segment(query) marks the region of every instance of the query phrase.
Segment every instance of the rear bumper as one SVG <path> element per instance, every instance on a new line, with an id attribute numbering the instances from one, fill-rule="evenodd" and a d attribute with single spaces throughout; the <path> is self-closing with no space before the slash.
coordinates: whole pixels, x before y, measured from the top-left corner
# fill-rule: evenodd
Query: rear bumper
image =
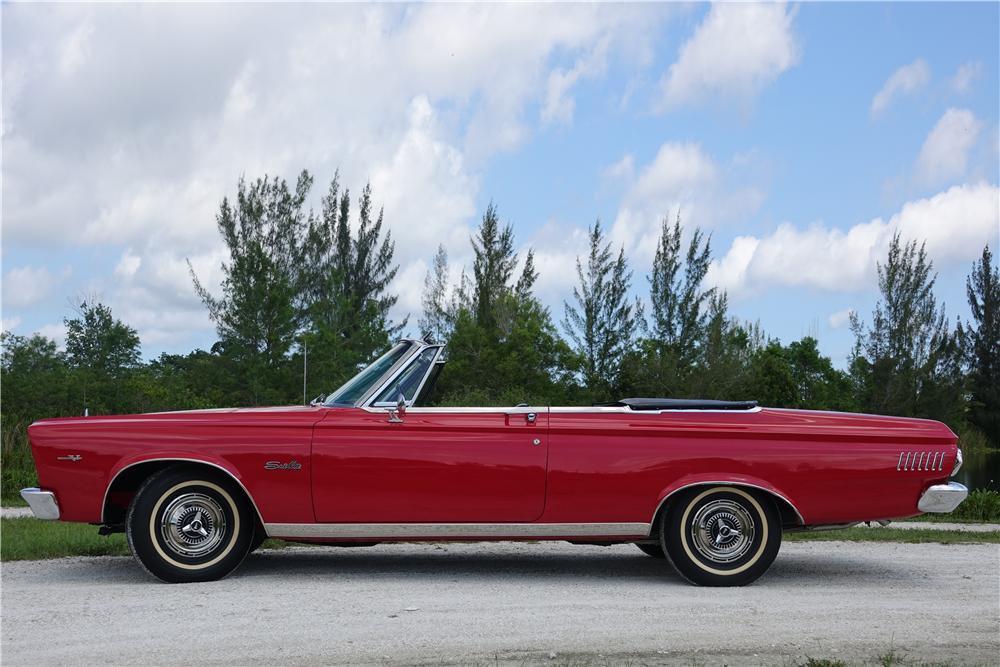
<path id="1" fill-rule="evenodd" d="M 924 513 L 950 513 L 968 496 L 968 490 L 964 485 L 954 482 L 945 483 L 931 486 L 922 494 L 918 503 L 918 510 Z"/>
<path id="2" fill-rule="evenodd" d="M 20 493 L 23 499 L 27 502 L 35 517 L 44 520 L 57 520 L 60 516 L 60 510 L 53 491 L 45 491 L 33 487 L 22 489 Z"/>

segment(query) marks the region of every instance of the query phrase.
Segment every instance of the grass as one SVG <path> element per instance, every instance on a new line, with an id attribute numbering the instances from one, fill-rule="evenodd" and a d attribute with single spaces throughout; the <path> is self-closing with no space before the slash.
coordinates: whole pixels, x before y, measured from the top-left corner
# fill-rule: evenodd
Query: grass
<path id="1" fill-rule="evenodd" d="M 39 560 L 73 556 L 120 556 L 130 554 L 123 534 L 99 536 L 95 525 L 42 521 L 29 517 L 0 519 L 0 561 Z M 783 539 L 792 542 L 822 541 L 894 542 L 901 543 L 979 544 L 1000 544 L 1000 531 L 983 533 L 960 532 L 930 529 L 905 530 L 888 528 L 850 528 L 840 530 L 787 533 Z M 288 547 L 290 543 L 270 538 L 262 545 L 262 549 L 282 549 Z"/>
<path id="2" fill-rule="evenodd" d="M 38 520 L 30 517 L 0 519 L 0 561 L 40 560 L 74 556 L 117 556 L 130 555 L 124 534 L 118 533 L 107 536 L 99 536 L 95 525 Z M 287 547 L 289 543 L 276 539 L 267 539 L 261 549 L 281 549 Z"/>
<path id="3" fill-rule="evenodd" d="M 38 560 L 74 556 L 128 555 L 129 551 L 123 533 L 100 537 L 95 526 L 84 524 L 42 521 L 28 517 L 23 518 L 3 518 L 0 522 L 0 560 L 5 562 L 21 560 Z"/>
<path id="4" fill-rule="evenodd" d="M 869 528 L 865 527 L 833 530 L 793 532 L 784 534 L 783 540 L 787 542 L 832 541 L 875 542 L 955 544 L 1000 544 L 1000 531 L 984 532 L 964 532 L 933 529 L 913 529 Z"/>

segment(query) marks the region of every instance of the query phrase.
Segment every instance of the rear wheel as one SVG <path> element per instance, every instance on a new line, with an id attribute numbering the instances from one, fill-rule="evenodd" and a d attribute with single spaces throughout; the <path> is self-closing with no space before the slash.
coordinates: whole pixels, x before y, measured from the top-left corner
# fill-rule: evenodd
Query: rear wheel
<path id="1" fill-rule="evenodd" d="M 126 519 L 126 535 L 131 552 L 147 571 L 161 580 L 172 583 L 209 581 L 223 578 L 239 565 L 250 550 L 255 532 L 255 524 L 251 509 L 241 490 L 230 480 L 203 468 L 191 466 L 174 466 L 153 475 L 140 488 L 130 506 Z"/>
<path id="2" fill-rule="evenodd" d="M 781 541 L 781 525 L 778 512 L 769 498 L 746 489 L 727 486 L 694 489 L 676 501 L 661 526 L 661 544 L 679 573 L 693 583 L 708 586 L 741 586 L 753 582 L 767 570 L 777 555 Z"/>

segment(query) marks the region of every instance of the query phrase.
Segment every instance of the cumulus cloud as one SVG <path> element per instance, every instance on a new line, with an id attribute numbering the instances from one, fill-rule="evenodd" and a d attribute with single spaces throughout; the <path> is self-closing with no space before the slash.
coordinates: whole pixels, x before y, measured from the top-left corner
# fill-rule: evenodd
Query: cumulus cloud
<path id="1" fill-rule="evenodd" d="M 23 319 L 18 316 L 11 316 L 0 319 L 0 331 L 7 332 L 11 332 L 16 331 Z"/>
<path id="2" fill-rule="evenodd" d="M 926 242 L 928 253 L 938 268 L 958 262 L 971 261 L 980 253 L 984 244 L 995 240 L 1000 224 L 1000 214 L 997 203 L 1000 198 L 1000 190 L 994 185 L 980 184 L 955 186 L 932 197 L 907 203 L 887 221 L 880 218 L 856 225 L 845 231 L 818 223 L 804 228 L 786 222 L 766 237 L 742 236 L 736 238 L 727 252 L 711 265 L 707 281 L 724 289 L 736 298 L 780 286 L 807 287 L 831 291 L 861 290 L 874 284 L 877 262 L 883 261 L 891 236 L 898 231 L 903 238 Z"/>
<path id="3" fill-rule="evenodd" d="M 961 93 L 965 93 L 969 91 L 973 82 L 980 77 L 983 67 L 982 63 L 978 61 L 964 63 L 959 66 L 951 81 L 952 89 L 956 92 Z"/>
<path id="4" fill-rule="evenodd" d="M 762 189 L 756 185 L 739 184 L 730 172 L 745 165 L 743 157 L 735 159 L 728 164 L 720 164 L 697 143 L 668 142 L 661 145 L 652 161 L 636 171 L 631 157 L 627 156 L 606 170 L 607 174 L 630 179 L 610 231 L 610 238 L 617 244 L 624 244 L 627 252 L 641 261 L 647 261 L 653 257 L 663 218 L 679 215 L 685 224 L 704 228 L 742 219 L 756 211 L 763 202 L 764 196 Z"/>
<path id="5" fill-rule="evenodd" d="M 221 197 L 233 192 L 239 175 L 293 177 L 306 167 L 318 178 L 314 206 L 336 168 L 355 194 L 368 180 L 397 241 L 398 278 L 391 289 L 400 294 L 397 319 L 419 307 L 419 293 L 409 286 L 442 241 L 460 261 L 475 217 L 480 175 L 496 152 L 514 149 L 537 130 L 528 110 L 539 108 L 548 123 L 572 122 L 574 89 L 584 80 L 602 75 L 609 60 L 641 62 L 666 11 L 655 6 L 455 5 L 302 5 L 291 11 L 272 5 L 146 5 L 12 5 L 4 9 L 4 241 L 7 247 L 98 246 L 122 253 L 91 286 L 149 342 L 171 341 L 178 350 L 212 329 L 191 287 L 184 259 L 189 258 L 206 284 L 214 285 L 223 255 L 214 218 Z"/>
<path id="6" fill-rule="evenodd" d="M 54 273 L 45 267 L 24 266 L 9 270 L 4 274 L 2 290 L 4 308 L 19 308 L 37 305 L 49 296 L 55 288 L 71 274 L 71 267 L 65 267 L 60 273 Z"/>
<path id="7" fill-rule="evenodd" d="M 870 111 L 873 116 L 881 113 L 888 108 L 895 98 L 901 95 L 912 93 L 926 86 L 930 79 L 930 69 L 927 63 L 922 59 L 918 59 L 897 69 L 887 80 L 881 89 L 877 92 L 872 101 Z"/>
<path id="8" fill-rule="evenodd" d="M 783 3 L 716 3 L 711 6 L 706 17 L 689 40 L 681 48 L 678 59 L 668 70 L 661 81 L 663 92 L 662 107 L 667 109 L 689 103 L 695 103 L 715 95 L 746 100 L 754 96 L 798 62 L 799 48 L 793 30 L 794 12 Z"/>
<path id="9" fill-rule="evenodd" d="M 828 324 L 833 329 L 839 329 L 846 325 L 850 320 L 851 315 L 853 315 L 855 311 L 854 309 L 846 309 L 832 313 L 828 318 Z"/>
<path id="10" fill-rule="evenodd" d="M 982 126 L 973 113 L 966 109 L 958 109 L 950 108 L 943 114 L 927 137 L 917 158 L 916 175 L 920 182 L 933 185 L 959 178 L 965 174 L 969 153 L 975 144 Z"/>

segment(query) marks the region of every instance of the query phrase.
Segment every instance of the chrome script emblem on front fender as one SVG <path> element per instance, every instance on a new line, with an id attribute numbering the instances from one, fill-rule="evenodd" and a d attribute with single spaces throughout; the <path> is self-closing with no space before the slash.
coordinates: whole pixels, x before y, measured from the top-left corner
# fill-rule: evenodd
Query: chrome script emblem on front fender
<path id="1" fill-rule="evenodd" d="M 293 459 L 293 460 L 287 463 L 282 463 L 278 461 L 267 461 L 263 467 L 267 470 L 300 470 L 303 466 Z"/>
<path id="2" fill-rule="evenodd" d="M 82 459 L 81 455 L 74 454 L 70 455 L 57 457 L 57 460 L 62 460 L 74 462 L 78 462 Z"/>

